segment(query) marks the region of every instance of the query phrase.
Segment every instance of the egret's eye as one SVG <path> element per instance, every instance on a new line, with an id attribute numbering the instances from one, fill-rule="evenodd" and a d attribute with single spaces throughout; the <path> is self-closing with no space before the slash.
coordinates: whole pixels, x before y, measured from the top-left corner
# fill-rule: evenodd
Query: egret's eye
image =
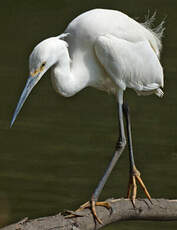
<path id="1" fill-rule="evenodd" d="M 46 65 L 46 62 L 43 62 L 41 66 L 41 69 L 45 67 L 44 66 Z"/>
<path id="2" fill-rule="evenodd" d="M 43 62 L 40 67 L 33 72 L 31 72 L 31 76 L 34 77 L 35 76 L 42 71 L 43 71 L 44 68 L 46 64 L 46 62 Z"/>

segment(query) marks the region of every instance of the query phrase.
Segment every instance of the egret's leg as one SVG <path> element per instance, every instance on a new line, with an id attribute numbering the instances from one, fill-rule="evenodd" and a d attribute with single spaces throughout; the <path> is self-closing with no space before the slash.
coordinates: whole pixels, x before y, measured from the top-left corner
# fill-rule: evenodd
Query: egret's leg
<path id="1" fill-rule="evenodd" d="M 103 223 L 102 222 L 97 216 L 95 206 L 100 205 L 98 206 L 103 206 L 109 208 L 110 208 L 109 204 L 106 202 L 97 202 L 98 199 L 100 194 L 102 191 L 104 186 L 114 167 L 124 149 L 126 144 L 125 131 L 124 132 L 123 113 L 123 90 L 120 89 L 118 93 L 118 98 L 117 96 L 118 102 L 118 112 L 119 130 L 119 136 L 118 141 L 116 145 L 115 152 L 112 159 L 109 164 L 102 178 L 99 182 L 91 198 L 91 202 L 88 202 L 81 206 L 77 211 L 87 207 L 91 207 L 92 212 L 94 216 L 99 223 Z"/>
<path id="2" fill-rule="evenodd" d="M 126 120 L 126 124 L 128 140 L 129 155 L 130 165 L 130 175 L 128 187 L 128 191 L 127 195 L 129 199 L 130 197 L 134 206 L 135 204 L 135 202 L 137 191 L 136 179 L 138 181 L 145 193 L 148 199 L 151 201 L 151 198 L 140 176 L 140 172 L 136 169 L 133 152 L 132 138 L 131 133 L 131 126 L 129 110 L 128 106 L 125 104 L 123 104 L 123 112 Z"/>
<path id="3" fill-rule="evenodd" d="M 105 184 L 115 165 L 124 149 L 126 144 L 125 131 L 124 132 L 123 114 L 123 106 L 122 108 L 123 102 L 123 91 L 121 90 L 119 90 L 118 97 L 118 112 L 119 130 L 119 136 L 118 140 L 116 144 L 115 151 L 113 157 L 108 166 L 104 174 L 104 175 L 100 181 L 94 192 L 92 196 L 92 200 L 97 201 L 101 192 L 102 191 Z"/>

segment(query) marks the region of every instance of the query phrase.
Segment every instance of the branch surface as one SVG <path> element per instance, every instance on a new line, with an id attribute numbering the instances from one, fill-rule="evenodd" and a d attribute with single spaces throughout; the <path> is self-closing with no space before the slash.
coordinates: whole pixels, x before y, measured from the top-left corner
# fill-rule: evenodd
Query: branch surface
<path id="1" fill-rule="evenodd" d="M 1 228 L 1 230 L 61 230 L 92 230 L 99 229 L 109 224 L 120 221 L 133 220 L 144 220 L 159 221 L 161 220 L 166 221 L 170 221 L 177 220 L 177 200 L 156 199 L 152 199 L 152 204 L 146 199 L 136 199 L 136 205 L 135 209 L 129 199 L 109 199 L 105 201 L 109 202 L 112 208 L 112 212 L 106 208 L 97 206 L 96 208 L 97 214 L 102 221 L 103 221 L 103 225 L 101 225 L 95 221 L 89 208 L 76 213 L 79 215 L 71 218 L 67 217 L 60 213 L 56 215 L 47 217 L 38 218 L 30 220 L 26 218 L 14 224 Z"/>

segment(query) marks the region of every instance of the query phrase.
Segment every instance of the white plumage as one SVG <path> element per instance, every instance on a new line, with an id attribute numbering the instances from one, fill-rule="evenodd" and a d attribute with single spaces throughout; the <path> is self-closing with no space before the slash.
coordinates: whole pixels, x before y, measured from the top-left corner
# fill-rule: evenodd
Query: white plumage
<path id="1" fill-rule="evenodd" d="M 65 32 L 69 34 L 65 39 L 69 45 L 68 49 L 71 60 L 70 71 L 74 76 L 73 88 L 75 87 L 74 82 L 77 84 L 77 91 L 73 92 L 73 94 L 85 87 L 92 86 L 109 92 L 116 93 L 117 91 L 117 86 L 125 90 L 126 86 L 135 89 L 139 94 L 154 93 L 162 96 L 162 91 L 158 88 L 163 86 L 163 73 L 162 68 L 158 59 L 160 55 L 161 43 L 157 35 L 153 31 L 138 23 L 126 15 L 118 11 L 110 10 L 97 9 L 95 10 L 89 11 L 79 16 L 69 24 Z M 69 89 L 65 96 L 71 96 L 69 92 Z M 69 79 L 69 76 L 64 79 Z"/>
<path id="2" fill-rule="evenodd" d="M 51 68 L 52 83 L 55 90 L 62 95 L 67 97 L 72 96 L 84 88 L 90 86 L 109 92 L 116 94 L 119 88 L 124 90 L 128 87 L 133 89 L 139 94 L 146 95 L 154 93 L 161 97 L 163 93 L 160 87 L 163 87 L 163 71 L 160 63 L 158 59 L 160 55 L 161 42 L 157 34 L 152 31 L 121 12 L 113 10 L 96 9 L 87 12 L 74 19 L 68 26 L 63 34 L 59 36 L 49 38 L 39 43 L 34 49 L 30 57 L 29 65 L 30 71 L 30 76 L 34 76 L 33 86 L 37 83 L 47 70 Z M 43 68 L 40 67 L 44 64 Z"/>

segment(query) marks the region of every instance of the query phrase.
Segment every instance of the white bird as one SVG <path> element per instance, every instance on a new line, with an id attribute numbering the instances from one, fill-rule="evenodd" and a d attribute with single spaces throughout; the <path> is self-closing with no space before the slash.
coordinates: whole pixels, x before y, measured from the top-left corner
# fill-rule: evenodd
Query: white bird
<path id="1" fill-rule="evenodd" d="M 90 86 L 114 94 L 117 99 L 118 107 L 118 119 L 120 132 L 114 155 L 104 175 L 100 181 L 93 194 L 90 202 L 85 203 L 79 210 L 90 206 L 93 213 L 98 222 L 103 223 L 96 214 L 95 205 L 101 205 L 110 208 L 108 202 L 97 202 L 99 196 L 113 168 L 124 149 L 126 144 L 123 116 L 125 116 L 126 120 L 129 151 L 130 163 L 130 176 L 128 190 L 128 196 L 135 205 L 136 191 L 136 180 L 139 182 L 149 200 L 151 198 L 141 178 L 138 170 L 136 169 L 133 154 L 131 134 L 130 120 L 128 108 L 123 99 L 123 95 L 126 88 L 130 88 L 136 91 L 140 95 L 144 95 L 155 94 L 160 97 L 164 95 L 161 89 L 163 86 L 163 69 L 159 61 L 161 46 L 161 37 L 163 33 L 163 27 L 161 23 L 156 32 L 148 27 L 148 22 L 142 25 L 121 12 L 115 10 L 95 9 L 82 14 L 74 19 L 67 27 L 64 33 L 59 36 L 49 38 L 39 43 L 32 52 L 29 59 L 29 77 L 21 96 L 13 116 L 11 123 L 12 126 L 21 108 L 32 89 L 50 67 L 53 86 L 56 91 L 66 97 L 70 97 L 74 95 L 84 88 Z"/>

